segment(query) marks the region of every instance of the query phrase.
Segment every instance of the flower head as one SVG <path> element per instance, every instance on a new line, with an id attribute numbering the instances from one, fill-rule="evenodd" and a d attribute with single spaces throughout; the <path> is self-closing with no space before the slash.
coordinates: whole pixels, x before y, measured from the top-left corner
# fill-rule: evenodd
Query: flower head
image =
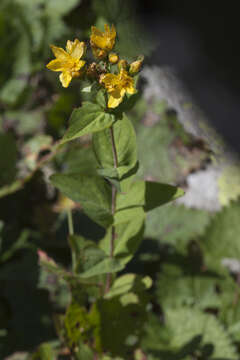
<path id="1" fill-rule="evenodd" d="M 94 26 L 92 26 L 91 31 L 90 41 L 94 55 L 99 58 L 103 58 L 106 57 L 107 53 L 112 50 L 115 44 L 116 32 L 114 25 L 113 24 L 111 28 L 106 24 L 104 25 L 105 31 L 103 32 L 101 31 Z"/>
<path id="2" fill-rule="evenodd" d="M 85 51 L 85 46 L 84 42 L 80 42 L 77 38 L 73 42 L 68 39 L 66 47 L 66 51 L 59 47 L 52 45 L 51 46 L 52 51 L 56 58 L 47 64 L 47 68 L 53 71 L 61 72 L 59 78 L 61 82 L 63 87 L 68 87 L 73 77 L 77 77 L 81 75 L 81 71 L 80 71 L 85 64 L 86 61 L 80 60 L 83 55 Z"/>
<path id="3" fill-rule="evenodd" d="M 122 101 L 126 93 L 131 94 L 132 94 L 136 93 L 136 89 L 134 87 L 134 81 L 132 77 L 128 75 L 128 73 L 125 69 L 121 69 L 119 73 L 117 75 L 109 73 L 102 76 L 100 80 L 102 84 L 103 83 L 109 94 L 108 105 L 109 108 L 116 108 Z"/>

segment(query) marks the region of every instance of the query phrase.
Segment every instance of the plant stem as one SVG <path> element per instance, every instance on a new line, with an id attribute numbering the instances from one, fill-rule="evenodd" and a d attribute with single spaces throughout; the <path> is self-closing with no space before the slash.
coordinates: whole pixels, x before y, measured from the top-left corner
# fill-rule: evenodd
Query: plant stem
<path id="1" fill-rule="evenodd" d="M 116 146 L 114 136 L 113 126 L 111 126 L 109 130 L 110 130 L 110 134 L 112 147 L 112 151 L 114 164 L 114 168 L 118 168 L 118 162 Z M 112 225 L 111 235 L 110 246 L 110 258 L 114 258 L 114 243 L 116 235 L 115 227 L 116 226 Z M 116 188 L 112 183 L 112 201 L 111 212 L 113 217 L 114 217 L 116 209 L 116 198 L 117 192 Z M 109 273 L 107 275 L 105 293 L 109 291 L 111 284 L 112 279 L 112 275 L 113 274 Z"/>
<path id="2" fill-rule="evenodd" d="M 68 216 L 68 226 L 69 234 L 70 236 L 74 235 L 74 230 L 73 221 L 71 208 L 70 210 L 69 208 L 67 212 Z"/>

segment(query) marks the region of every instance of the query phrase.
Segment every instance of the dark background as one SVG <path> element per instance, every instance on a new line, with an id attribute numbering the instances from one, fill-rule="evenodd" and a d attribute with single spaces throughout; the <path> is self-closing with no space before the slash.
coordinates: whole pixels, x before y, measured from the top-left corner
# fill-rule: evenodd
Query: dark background
<path id="1" fill-rule="evenodd" d="M 239 14 L 237 2 L 231 2 L 230 7 L 224 2 L 215 2 L 164 0 L 143 0 L 135 2 L 139 19 L 157 43 L 157 49 L 149 61 L 160 66 L 172 66 L 181 80 L 193 96 L 196 102 L 205 112 L 214 126 L 224 135 L 226 139 L 236 150 L 240 151 L 240 145 L 238 140 L 239 122 L 239 112 L 240 74 L 239 65 L 240 61 L 239 38 Z"/>

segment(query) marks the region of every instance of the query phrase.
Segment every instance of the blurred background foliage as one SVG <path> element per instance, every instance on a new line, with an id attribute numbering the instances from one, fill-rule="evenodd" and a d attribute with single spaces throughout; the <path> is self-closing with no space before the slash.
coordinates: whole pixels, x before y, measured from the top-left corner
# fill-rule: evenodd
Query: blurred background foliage
<path id="1" fill-rule="evenodd" d="M 1 0 L 0 11 L 0 193 L 0 358 L 11 360 L 37 360 L 68 359 L 56 334 L 55 314 L 62 314 L 69 303 L 69 294 L 66 283 L 38 266 L 37 248 L 41 248 L 60 263 L 68 266 L 70 262 L 70 251 L 66 240 L 67 232 L 66 210 L 70 207 L 74 210 L 75 232 L 95 241 L 104 235 L 103 230 L 91 222 L 75 204 L 60 195 L 49 184 L 48 177 L 57 170 L 91 172 L 96 165 L 88 137 L 66 146 L 56 155 L 53 146 L 66 129 L 71 111 L 88 97 L 80 91 L 80 81 L 75 81 L 68 90 L 62 89 L 55 75 L 44 67 L 51 57 L 49 45 L 53 43 L 63 47 L 67 39 L 87 39 L 91 25 L 101 26 L 105 23 L 114 23 L 117 29 L 119 40 L 117 51 L 130 60 L 140 53 L 145 55 L 147 64 L 156 45 L 134 15 L 135 11 L 129 1 L 111 0 Z M 151 276 L 154 280 L 141 347 L 148 360 L 161 359 L 199 359 L 232 360 L 240 358 L 240 263 L 239 220 L 240 204 L 237 190 L 231 202 L 217 212 L 177 203 L 167 205 L 151 212 L 146 221 L 145 238 L 136 258 L 128 265 L 129 270 Z M 193 173 L 205 170 L 213 160 L 209 145 L 187 133 L 178 120 L 178 113 L 165 102 L 156 98 L 150 101 L 138 95 L 134 109 L 128 113 L 136 128 L 139 152 L 139 176 L 179 185 L 187 189 L 187 177 Z M 140 95 L 144 95 L 144 82 L 140 82 Z M 132 333 L 122 334 L 123 340 Z"/>

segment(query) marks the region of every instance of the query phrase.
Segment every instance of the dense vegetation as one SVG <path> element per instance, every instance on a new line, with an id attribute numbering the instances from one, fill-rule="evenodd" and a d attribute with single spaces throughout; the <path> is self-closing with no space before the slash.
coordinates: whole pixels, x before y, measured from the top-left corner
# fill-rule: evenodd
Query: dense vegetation
<path id="1" fill-rule="evenodd" d="M 88 135 L 67 143 L 57 152 L 59 141 L 64 135 L 73 109 L 80 106 L 83 101 L 94 101 L 90 92 L 82 91 L 90 86 L 88 82 L 74 81 L 68 89 L 62 88 L 55 74 L 45 68 L 51 56 L 49 43 L 64 47 L 67 40 L 77 38 L 87 41 L 92 23 L 101 28 L 106 23 L 115 24 L 119 41 L 114 49 L 130 62 L 141 52 L 147 60 L 154 48 L 141 27 L 135 23 L 126 2 L 96 0 L 90 1 L 64 0 L 2 0 L 0 6 L 0 37 L 2 41 L 0 52 L 0 222 L 0 358 L 15 360 L 36 360 L 69 359 L 73 355 L 68 350 L 81 343 L 79 354 L 74 350 L 76 358 L 89 360 L 95 358 L 89 344 L 89 333 L 95 328 L 94 338 L 108 353 L 99 355 L 99 359 L 120 359 L 153 360 L 198 359 L 233 360 L 239 358 L 240 347 L 239 274 L 239 217 L 240 203 L 236 196 L 216 213 L 200 209 L 193 209 L 174 202 L 149 211 L 146 219 L 143 241 L 124 271 L 114 263 L 122 278 L 128 273 L 138 274 L 137 281 L 127 278 L 122 291 L 116 286 L 114 295 L 108 295 L 109 299 L 98 303 L 98 308 L 86 314 L 76 304 L 70 305 L 72 298 L 82 300 L 82 293 L 77 286 L 69 286 L 69 276 L 61 269 L 68 269 L 83 249 L 85 241 L 97 243 L 106 233 L 100 221 L 94 222 L 82 211 L 83 203 L 71 201 L 56 190 L 49 179 L 53 173 L 94 173 L 97 163 L 92 148 L 91 139 Z M 143 97 L 144 83 L 139 79 L 137 95 L 126 113 L 137 134 L 138 159 L 140 166 L 136 176 L 140 179 L 152 180 L 179 186 L 185 189 L 187 175 L 204 168 L 213 159 L 208 147 L 184 131 L 173 109 L 169 109 L 168 104 L 156 98 L 150 103 Z M 86 334 L 80 337 L 76 318 L 91 325 Z M 73 211 L 74 236 L 69 248 L 69 210 Z M 95 289 L 88 291 L 88 304 L 92 304 L 97 296 Z M 89 256 L 90 262 L 102 254 L 92 248 Z M 80 256 L 82 273 L 89 265 Z M 106 314 L 96 326 L 99 313 Z M 131 294 L 127 299 L 122 294 L 126 291 Z"/>

